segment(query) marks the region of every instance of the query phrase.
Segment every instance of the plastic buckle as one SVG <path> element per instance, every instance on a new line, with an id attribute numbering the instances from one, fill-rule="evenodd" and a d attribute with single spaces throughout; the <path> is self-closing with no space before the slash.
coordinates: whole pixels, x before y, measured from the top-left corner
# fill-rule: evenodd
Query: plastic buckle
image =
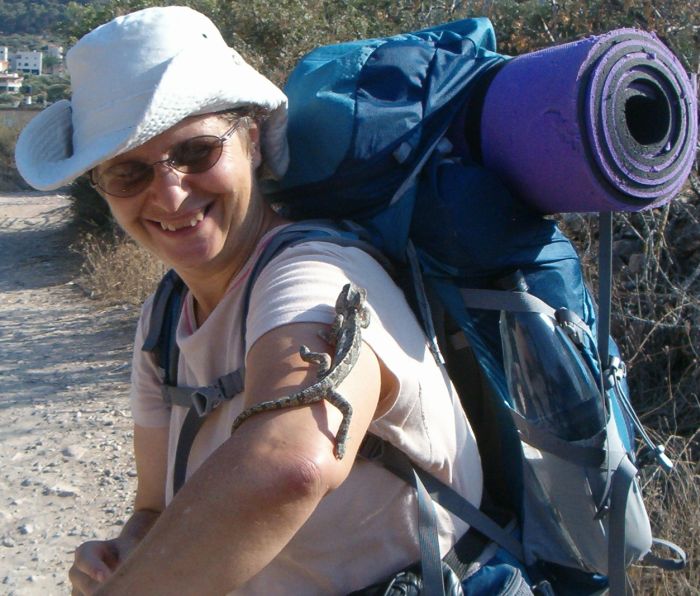
<path id="1" fill-rule="evenodd" d="M 583 335 L 582 331 L 578 326 L 570 311 L 566 307 L 561 307 L 555 311 L 555 319 L 560 326 L 575 345 L 579 348 L 583 346 Z"/>
<path id="2" fill-rule="evenodd" d="M 608 367 L 604 370 L 603 375 L 605 382 L 605 389 L 608 390 L 613 388 L 618 383 L 627 377 L 627 371 L 625 363 L 618 356 L 611 356 L 608 363 Z"/>
<path id="3" fill-rule="evenodd" d="M 206 416 L 223 401 L 223 395 L 220 388 L 217 384 L 216 386 L 203 387 L 195 391 L 191 396 L 192 404 L 200 417 Z"/>
<path id="4" fill-rule="evenodd" d="M 665 448 L 663 445 L 647 446 L 639 455 L 640 467 L 648 464 L 653 458 L 667 473 L 672 472 L 674 465 L 672 461 L 665 453 Z"/>

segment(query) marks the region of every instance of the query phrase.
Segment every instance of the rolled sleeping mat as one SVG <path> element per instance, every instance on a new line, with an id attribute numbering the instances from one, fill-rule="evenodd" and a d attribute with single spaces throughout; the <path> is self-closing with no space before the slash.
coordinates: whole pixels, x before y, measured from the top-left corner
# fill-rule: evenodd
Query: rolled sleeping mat
<path id="1" fill-rule="evenodd" d="M 634 29 L 620 29 L 606 34 L 516 57 L 505 64 L 492 79 L 484 98 L 480 123 L 480 140 L 483 163 L 501 178 L 513 193 L 543 213 L 610 211 L 635 211 L 663 205 L 678 193 L 689 174 L 695 158 L 698 132 L 696 80 L 690 78 L 674 55 L 654 35 Z"/>

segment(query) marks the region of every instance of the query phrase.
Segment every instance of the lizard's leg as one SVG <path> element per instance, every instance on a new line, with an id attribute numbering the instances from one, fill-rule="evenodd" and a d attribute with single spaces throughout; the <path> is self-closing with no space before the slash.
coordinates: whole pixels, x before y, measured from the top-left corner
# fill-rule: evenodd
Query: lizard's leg
<path id="1" fill-rule="evenodd" d="M 308 363 L 315 363 L 318 367 L 317 377 L 322 378 L 331 367 L 332 361 L 331 356 L 327 353 L 311 351 L 306 345 L 301 345 L 299 352 L 302 359 L 303 360 Z"/>
<path id="2" fill-rule="evenodd" d="M 335 457 L 340 460 L 344 457 L 349 428 L 353 410 L 350 403 L 338 393 L 331 388 L 325 395 L 325 399 L 339 410 L 343 416 L 341 423 L 335 437 Z"/>
<path id="3" fill-rule="evenodd" d="M 319 335 L 324 341 L 330 345 L 336 345 L 338 337 L 344 324 L 346 317 L 341 313 L 337 313 L 335 318 L 330 328 L 319 331 Z"/>

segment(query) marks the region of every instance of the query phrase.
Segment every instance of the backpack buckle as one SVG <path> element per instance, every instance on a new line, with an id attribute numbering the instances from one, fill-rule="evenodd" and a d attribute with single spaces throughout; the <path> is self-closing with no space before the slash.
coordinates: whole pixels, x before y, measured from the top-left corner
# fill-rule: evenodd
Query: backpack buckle
<path id="1" fill-rule="evenodd" d="M 608 367 L 603 371 L 603 375 L 605 382 L 605 389 L 608 390 L 614 387 L 626 377 L 627 373 L 625 363 L 618 356 L 612 356 L 609 360 Z"/>
<path id="2" fill-rule="evenodd" d="M 570 310 L 564 307 L 561 307 L 555 311 L 555 319 L 559 325 L 564 331 L 577 348 L 581 348 L 584 343 L 584 332 L 577 324 L 577 322 Z"/>
<path id="3" fill-rule="evenodd" d="M 191 394 L 192 405 L 200 417 L 204 417 L 210 413 L 224 400 L 222 391 L 217 382 L 217 385 L 199 388 Z"/>

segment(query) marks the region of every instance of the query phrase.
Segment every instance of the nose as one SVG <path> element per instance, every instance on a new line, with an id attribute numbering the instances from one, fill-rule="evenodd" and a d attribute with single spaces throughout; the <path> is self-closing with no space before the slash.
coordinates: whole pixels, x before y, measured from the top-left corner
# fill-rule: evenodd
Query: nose
<path id="1" fill-rule="evenodd" d="M 172 168 L 166 160 L 154 165 L 154 177 L 151 182 L 150 189 L 151 201 L 155 203 L 168 213 L 176 213 L 189 194 L 189 191 L 185 182 L 186 174 L 180 172 Z"/>

